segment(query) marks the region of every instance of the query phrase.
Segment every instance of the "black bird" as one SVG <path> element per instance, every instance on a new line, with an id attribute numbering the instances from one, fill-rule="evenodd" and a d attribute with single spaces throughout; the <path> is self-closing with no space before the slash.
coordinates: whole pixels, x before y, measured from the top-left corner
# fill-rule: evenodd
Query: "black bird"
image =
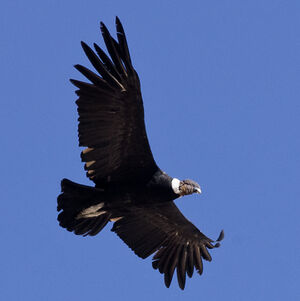
<path id="1" fill-rule="evenodd" d="M 201 192 L 200 185 L 190 179 L 181 181 L 166 174 L 156 164 L 151 151 L 145 130 L 143 105 L 138 75 L 132 65 L 124 31 L 120 20 L 116 17 L 117 41 L 112 37 L 104 24 L 100 23 L 103 37 L 109 56 L 96 44 L 94 44 L 95 52 L 85 43 L 81 42 L 84 52 L 99 75 L 80 65 L 74 65 L 91 83 L 70 79 L 79 90 L 76 90 L 79 119 L 78 133 L 80 146 L 86 147 L 80 155 L 87 171 L 87 177 L 95 183 L 95 187 L 82 185 L 63 179 L 61 183 L 62 192 L 57 199 L 58 220 L 60 225 L 78 235 L 97 235 L 110 221 L 114 223 L 112 229 L 139 257 L 146 258 L 155 252 L 152 264 L 154 269 L 158 269 L 164 276 L 165 285 L 169 287 L 176 268 L 179 287 L 184 290 L 187 275 L 192 278 L 194 267 L 200 275 L 203 270 L 202 258 L 211 262 L 211 257 L 208 250 L 220 246 L 219 242 L 223 237 L 223 230 L 215 244 L 183 216 L 173 201 L 182 196 Z"/>

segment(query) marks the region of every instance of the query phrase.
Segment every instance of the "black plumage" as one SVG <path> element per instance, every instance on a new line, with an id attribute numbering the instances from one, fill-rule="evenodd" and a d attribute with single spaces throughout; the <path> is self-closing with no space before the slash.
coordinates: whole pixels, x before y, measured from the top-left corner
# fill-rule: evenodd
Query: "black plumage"
<path id="1" fill-rule="evenodd" d="M 112 37 L 103 23 L 101 23 L 101 30 L 109 56 L 96 44 L 94 44 L 95 52 L 82 41 L 81 45 L 85 53 L 98 74 L 81 65 L 75 65 L 76 69 L 88 79 L 90 83 L 74 80 L 70 81 L 79 89 L 76 90 L 79 119 L 78 133 L 80 146 L 86 147 L 80 154 L 88 177 L 95 183 L 95 187 L 80 185 L 64 178 L 61 184 L 62 192 L 58 197 L 58 220 L 61 226 L 78 235 L 97 235 L 109 221 L 114 222 L 112 230 L 141 258 L 145 258 L 154 253 L 153 268 L 164 274 L 165 285 L 169 287 L 176 268 L 179 287 L 184 289 L 187 275 L 192 278 L 194 267 L 200 275 L 203 270 L 202 258 L 211 262 L 211 257 L 208 250 L 219 246 L 219 242 L 223 237 L 223 231 L 215 244 L 182 215 L 173 201 L 180 196 L 201 192 L 199 184 L 191 180 L 180 181 L 167 175 L 156 165 L 150 148 L 145 129 L 143 104 L 138 76 L 132 65 L 124 30 L 118 18 L 116 18 L 117 40 Z"/>

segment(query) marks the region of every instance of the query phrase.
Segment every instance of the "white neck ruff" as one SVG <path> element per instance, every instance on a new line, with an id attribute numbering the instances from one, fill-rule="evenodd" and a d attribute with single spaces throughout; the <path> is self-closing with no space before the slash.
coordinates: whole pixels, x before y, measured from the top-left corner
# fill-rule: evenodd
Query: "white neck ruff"
<path id="1" fill-rule="evenodd" d="M 173 191 L 175 192 L 173 193 L 180 194 L 180 189 L 179 191 L 180 184 L 180 180 L 176 178 L 173 178 L 171 183 Z"/>

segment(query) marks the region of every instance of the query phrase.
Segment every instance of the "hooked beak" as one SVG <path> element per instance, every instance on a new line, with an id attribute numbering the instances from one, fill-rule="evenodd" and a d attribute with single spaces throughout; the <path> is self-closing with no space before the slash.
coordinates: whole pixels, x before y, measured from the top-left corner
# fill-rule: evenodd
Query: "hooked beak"
<path id="1" fill-rule="evenodd" d="M 195 188 L 195 193 L 201 194 L 202 193 L 201 188 Z"/>

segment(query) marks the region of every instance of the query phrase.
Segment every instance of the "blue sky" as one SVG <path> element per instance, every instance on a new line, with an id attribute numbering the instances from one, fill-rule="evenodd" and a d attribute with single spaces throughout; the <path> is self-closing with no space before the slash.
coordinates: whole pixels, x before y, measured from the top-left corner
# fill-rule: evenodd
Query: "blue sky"
<path id="1" fill-rule="evenodd" d="M 2 143 L 1 201 L 0 300 L 121 300 L 206 300 L 299 300 L 300 258 L 299 222 L 300 196 L 300 117 L 300 2 L 295 0 L 249 1 L 155 1 L 6 1 L 0 5 L 1 93 L 0 127 Z M 77 118 L 74 89 L 67 79 L 71 78 L 83 79 L 72 66 L 78 63 L 89 66 L 79 41 L 103 43 L 99 33 L 99 21 L 103 21 L 114 35 L 114 19 L 117 14 L 120 18 L 126 31 L 133 62 L 141 80 L 146 116 L 146 125 L 152 150 L 159 166 L 173 177 L 193 179 L 200 183 L 203 193 L 178 200 L 177 204 L 186 216 L 208 236 L 216 239 L 220 230 L 225 229 L 225 238 L 222 247 L 211 252 L 213 259 L 212 263 L 204 262 L 204 274 L 188 279 L 185 291 L 180 291 L 174 278 L 170 290 L 164 287 L 162 275 L 151 269 L 151 259 L 141 260 L 107 227 L 98 236 L 91 238 L 78 237 L 59 227 L 56 218 L 56 198 L 60 190 L 60 180 L 65 177 L 89 185 L 79 157 L 80 151 L 77 140 Z"/>

